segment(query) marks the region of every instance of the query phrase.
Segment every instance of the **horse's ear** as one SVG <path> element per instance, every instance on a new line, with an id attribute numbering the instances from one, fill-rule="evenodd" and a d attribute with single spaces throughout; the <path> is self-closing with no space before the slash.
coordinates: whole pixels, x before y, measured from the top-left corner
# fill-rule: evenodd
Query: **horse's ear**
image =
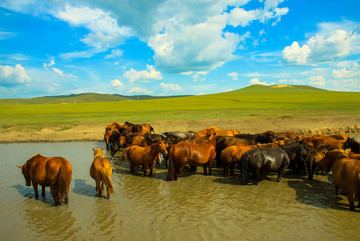
<path id="1" fill-rule="evenodd" d="M 93 148 L 92 149 L 95 153 L 95 149 Z"/>
<path id="2" fill-rule="evenodd" d="M 103 148 L 100 149 L 103 150 L 104 150 L 104 146 Z"/>
<path id="3" fill-rule="evenodd" d="M 23 166 L 16 166 L 19 167 L 21 169 L 23 169 Z"/>

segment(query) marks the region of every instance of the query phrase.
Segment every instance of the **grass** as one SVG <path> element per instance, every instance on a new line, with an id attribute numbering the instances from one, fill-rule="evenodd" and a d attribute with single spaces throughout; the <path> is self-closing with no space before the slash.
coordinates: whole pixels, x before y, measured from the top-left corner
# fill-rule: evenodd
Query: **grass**
<path id="1" fill-rule="evenodd" d="M 0 123 L 3 127 L 12 125 L 23 126 L 63 126 L 67 127 L 77 123 L 91 122 L 96 123 L 109 123 L 115 121 L 148 122 L 162 120 L 180 120 L 195 121 L 215 119 L 257 118 L 286 117 L 290 118 L 294 116 L 299 117 L 309 116 L 313 117 L 330 116 L 360 116 L 360 92 L 335 92 L 312 88 L 306 86 L 283 88 L 275 88 L 259 86 L 254 86 L 235 91 L 209 95 L 135 101 L 97 102 L 58 104 L 46 104 L 24 105 L 8 104 L 0 106 Z"/>

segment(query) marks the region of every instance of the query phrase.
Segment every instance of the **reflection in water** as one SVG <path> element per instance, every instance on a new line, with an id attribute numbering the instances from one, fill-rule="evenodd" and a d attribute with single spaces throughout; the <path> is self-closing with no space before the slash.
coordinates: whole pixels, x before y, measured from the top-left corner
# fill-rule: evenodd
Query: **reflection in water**
<path id="1" fill-rule="evenodd" d="M 344 239 L 348 240 L 357 239 L 360 221 L 358 212 L 348 212 L 348 204 L 345 196 L 334 196 L 335 190 L 330 176 L 316 176 L 313 181 L 308 181 L 306 177 L 286 175 L 278 184 L 275 180 L 276 175 L 271 175 L 257 186 L 240 186 L 238 177 L 221 177 L 222 170 L 215 168 L 213 176 L 204 176 L 200 168 L 195 174 L 185 168 L 177 182 L 165 182 L 167 171 L 161 164 L 156 166 L 153 177 L 142 177 L 141 172 L 130 174 L 128 163 L 119 162 L 120 153 L 110 159 L 114 171 L 111 179 L 114 186 L 114 193 L 109 200 L 95 196 L 95 183 L 88 173 L 93 157 L 91 147 L 102 147 L 103 143 L 77 142 L 74 143 L 46 143 L 0 144 L 0 152 L 2 153 L 0 173 L 1 178 L 0 191 L 0 240 L 160 240 L 174 239 L 179 240 L 222 240 L 231 239 L 272 240 L 276 239 L 285 240 L 321 239 L 332 240 Z M 38 152 L 48 156 L 60 155 L 66 157 L 73 166 L 73 176 L 69 204 L 54 208 L 50 190 L 46 192 L 47 197 L 35 199 L 33 188 L 25 186 L 23 177 L 16 165 L 23 164 L 29 157 Z"/>

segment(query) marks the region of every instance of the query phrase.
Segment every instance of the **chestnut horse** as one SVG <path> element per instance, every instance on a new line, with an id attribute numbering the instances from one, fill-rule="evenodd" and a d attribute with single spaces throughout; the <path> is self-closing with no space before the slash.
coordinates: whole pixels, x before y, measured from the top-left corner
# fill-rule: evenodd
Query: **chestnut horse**
<path id="1" fill-rule="evenodd" d="M 136 145 L 125 148 L 123 152 L 121 160 L 124 162 L 128 159 L 130 163 L 130 171 L 135 174 L 135 166 L 138 165 L 142 165 L 144 171 L 143 176 L 146 176 L 147 169 L 149 166 L 150 170 L 150 176 L 152 176 L 153 172 L 153 167 L 157 158 L 158 158 L 160 152 L 164 156 L 168 155 L 167 150 L 165 144 L 163 141 L 158 141 L 155 143 L 145 147 L 137 146 Z"/>
<path id="2" fill-rule="evenodd" d="M 72 167 L 66 159 L 62 157 L 46 157 L 40 154 L 36 154 L 28 160 L 27 160 L 23 166 L 17 166 L 22 169 L 22 174 L 24 175 L 27 186 L 33 186 L 35 193 L 35 197 L 38 198 L 38 184 L 42 186 L 42 196 L 45 197 L 45 187 L 49 185 L 56 206 L 61 204 L 65 198 L 65 204 L 68 204 L 69 196 L 69 189 L 71 181 L 72 175 Z"/>
<path id="3" fill-rule="evenodd" d="M 209 139 L 203 142 L 198 144 L 186 142 L 182 142 L 177 144 L 172 145 L 169 149 L 169 166 L 168 170 L 167 181 L 176 180 L 181 172 L 185 164 L 189 164 L 195 166 L 203 165 L 205 176 L 207 173 L 206 166 L 209 166 L 209 174 L 211 174 L 211 169 L 213 160 L 216 156 L 216 149 L 215 151 L 216 143 L 216 134 L 217 133 L 213 132 Z"/>
<path id="4" fill-rule="evenodd" d="M 360 160 L 354 159 L 349 158 L 347 154 L 343 150 L 339 149 L 327 153 L 324 159 L 328 157 L 328 161 L 326 163 L 326 170 L 332 168 L 333 177 L 334 181 L 334 184 L 336 188 L 336 195 L 340 194 L 339 193 L 339 188 L 343 188 L 346 192 L 350 207 L 350 211 L 355 209 L 354 201 L 354 197 L 356 192 L 360 191 Z M 360 202 L 358 206 L 360 208 Z"/>
<path id="5" fill-rule="evenodd" d="M 98 149 L 94 149 L 93 147 L 94 155 L 94 159 L 91 165 L 90 170 L 90 176 L 95 180 L 96 184 L 96 192 L 98 197 L 101 197 L 104 189 L 104 183 L 106 187 L 107 198 L 110 199 L 110 195 L 114 192 L 112 183 L 111 182 L 110 178 L 112 174 L 112 169 L 110 165 L 110 161 L 108 159 L 104 158 L 103 157 L 103 149 L 105 148 Z"/>

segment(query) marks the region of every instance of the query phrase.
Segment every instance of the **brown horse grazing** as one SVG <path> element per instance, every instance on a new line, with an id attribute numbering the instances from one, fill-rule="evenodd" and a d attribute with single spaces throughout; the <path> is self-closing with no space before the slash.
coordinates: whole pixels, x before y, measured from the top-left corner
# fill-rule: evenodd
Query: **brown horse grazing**
<path id="1" fill-rule="evenodd" d="M 172 145 L 169 149 L 169 166 L 168 170 L 167 181 L 176 180 L 181 172 L 185 164 L 189 164 L 195 166 L 203 165 L 205 176 L 207 173 L 206 166 L 209 166 L 209 173 L 211 176 L 211 171 L 212 163 L 217 154 L 215 149 L 216 145 L 216 134 L 214 131 L 208 140 L 203 142 L 199 144 L 195 144 L 187 142 L 184 142 Z"/>
<path id="2" fill-rule="evenodd" d="M 68 204 L 69 196 L 69 189 L 71 181 L 72 175 L 72 168 L 69 162 L 65 158 L 61 157 L 46 157 L 40 154 L 36 154 L 28 160 L 27 160 L 23 166 L 17 166 L 22 169 L 22 174 L 24 175 L 27 186 L 33 186 L 35 193 L 35 197 L 38 198 L 38 184 L 42 186 L 42 196 L 45 197 L 45 187 L 50 186 L 51 191 L 55 204 L 56 205 L 60 205 L 65 198 L 65 204 Z"/>
<path id="3" fill-rule="evenodd" d="M 101 197 L 104 189 L 104 183 L 106 187 L 107 198 L 110 199 L 110 195 L 114 192 L 112 183 L 111 182 L 110 178 L 112 174 L 112 169 L 110 165 L 110 161 L 108 159 L 104 158 L 103 157 L 103 149 L 105 148 L 98 149 L 94 149 L 93 147 L 94 155 L 94 159 L 92 165 L 91 163 L 90 172 L 90 176 L 95 180 L 96 184 L 96 192 L 98 197 Z M 101 188 L 100 186 L 101 183 Z"/>
<path id="4" fill-rule="evenodd" d="M 159 141 L 149 146 L 144 147 L 138 146 L 131 146 L 124 149 L 121 160 L 124 162 L 128 159 L 130 163 L 130 171 L 135 174 L 135 166 L 138 165 L 142 165 L 143 167 L 144 172 L 143 176 L 146 176 L 147 169 L 149 166 L 150 170 L 150 176 L 152 176 L 153 172 L 153 167 L 157 158 L 158 158 L 159 153 L 163 154 L 163 156 L 164 156 L 168 155 L 166 147 L 164 142 L 163 141 Z"/>

